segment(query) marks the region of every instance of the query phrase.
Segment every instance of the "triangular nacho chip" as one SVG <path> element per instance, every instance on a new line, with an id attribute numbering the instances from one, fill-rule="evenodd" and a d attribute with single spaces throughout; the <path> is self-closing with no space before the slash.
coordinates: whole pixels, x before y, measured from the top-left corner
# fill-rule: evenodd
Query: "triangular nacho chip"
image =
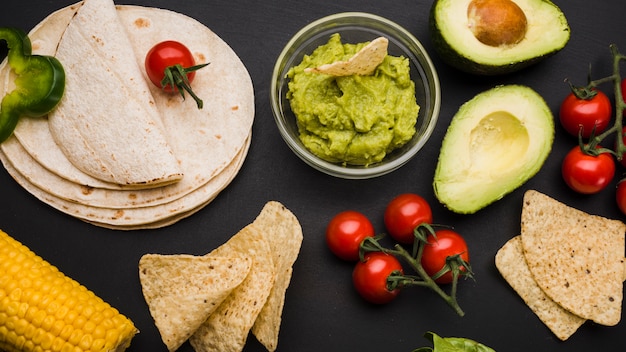
<path id="1" fill-rule="evenodd" d="M 529 191 L 525 194 L 521 220 L 521 240 L 525 258 L 535 281 L 548 296 L 562 307 L 579 316 L 602 325 L 613 326 L 620 322 L 623 293 L 624 259 L 626 225 L 620 221 L 607 219 L 572 208 L 536 191 Z"/>
<path id="2" fill-rule="evenodd" d="M 292 276 L 292 267 L 299 253 L 303 237 L 302 229 L 295 215 L 286 208 L 281 203 L 272 201 L 266 204 L 253 223 L 262 229 L 270 245 L 272 257 L 276 273 L 276 279 L 268 299 L 256 320 L 252 329 L 253 334 L 270 352 L 276 350 L 278 342 L 278 338 L 286 292 Z"/>
<path id="3" fill-rule="evenodd" d="M 372 74 L 377 67 L 381 64 L 387 55 L 388 39 L 384 37 L 379 37 L 369 43 L 347 60 L 343 61 L 338 61 L 312 68 L 307 68 L 304 72 L 309 72 L 326 74 L 334 76 L 367 75 Z"/>
<path id="4" fill-rule="evenodd" d="M 583 325 L 586 320 L 566 310 L 547 296 L 534 280 L 524 257 L 520 236 L 516 236 L 507 242 L 497 253 L 495 259 L 496 266 L 504 278 L 509 284 L 518 294 L 527 305 L 540 319 L 559 339 L 565 340 L 575 333 L 579 327 Z"/>
<path id="5" fill-rule="evenodd" d="M 169 351 L 177 350 L 217 308 L 231 292 L 235 288 L 243 281 L 250 271 L 252 260 L 248 258 L 216 257 L 185 255 L 168 255 L 146 254 L 139 260 L 139 275 L 144 297 L 161 336 Z"/>
<path id="6" fill-rule="evenodd" d="M 251 258 L 253 261 L 250 273 L 238 288 L 232 292 L 216 310 L 200 327 L 190 338 L 190 342 L 196 352 L 239 352 L 243 350 L 250 330 L 269 295 L 275 279 L 275 274 L 269 244 L 264 233 L 253 223 L 244 228 L 225 243 L 206 256 L 237 256 L 243 258 Z"/>

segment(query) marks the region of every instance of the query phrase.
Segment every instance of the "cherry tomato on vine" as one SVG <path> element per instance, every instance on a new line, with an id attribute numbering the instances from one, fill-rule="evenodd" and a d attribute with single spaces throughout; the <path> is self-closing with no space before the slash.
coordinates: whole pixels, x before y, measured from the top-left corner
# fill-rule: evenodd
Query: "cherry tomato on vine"
<path id="1" fill-rule="evenodd" d="M 616 193 L 616 200 L 618 207 L 623 214 L 626 214 L 626 180 L 622 180 L 617 184 Z"/>
<path id="2" fill-rule="evenodd" d="M 344 260 L 351 261 L 355 261 L 359 260 L 359 250 L 361 242 L 367 237 L 374 237 L 374 227 L 368 218 L 363 214 L 359 212 L 351 210 L 347 210 L 339 213 L 334 216 L 328 224 L 326 230 L 326 241 L 329 248 L 335 255 Z"/>
<path id="3" fill-rule="evenodd" d="M 445 267 L 447 258 L 458 254 L 462 260 L 469 264 L 469 253 L 467 244 L 464 238 L 458 233 L 449 229 L 441 229 L 436 231 L 434 237 L 432 234 L 428 236 L 428 244 L 424 245 L 421 261 L 422 266 L 427 273 L 432 277 Z M 435 282 L 442 284 L 452 283 L 453 279 L 452 271 L 449 271 L 436 279 Z M 461 266 L 460 269 L 465 272 L 465 267 Z"/>
<path id="4" fill-rule="evenodd" d="M 163 89 L 167 92 L 173 92 L 178 91 L 176 87 L 169 84 L 162 88 L 161 83 L 165 76 L 165 69 L 172 66 L 179 64 L 184 68 L 188 68 L 195 65 L 195 60 L 189 49 L 182 43 L 175 41 L 164 41 L 157 44 L 149 50 L 146 56 L 145 64 L 146 72 L 151 82 L 158 87 Z M 189 82 L 193 82 L 196 72 L 193 71 L 186 74 Z"/>
<path id="5" fill-rule="evenodd" d="M 612 180 L 615 173 L 615 163 L 611 154 L 607 153 L 602 153 L 596 156 L 591 155 L 584 153 L 578 145 L 568 152 L 563 161 L 562 166 L 562 176 L 567 185 L 573 190 L 579 193 L 586 194 L 592 194 L 602 191 Z"/>
<path id="6" fill-rule="evenodd" d="M 208 63 L 196 65 L 195 60 L 190 50 L 183 44 L 179 42 L 169 40 L 158 43 L 150 49 L 146 55 L 145 64 L 146 73 L 152 83 L 166 92 L 171 93 L 180 93 L 184 99 L 184 92 L 190 93 L 200 110 L 203 106 L 203 102 L 193 91 L 190 83 L 194 80 L 197 70 L 209 64 Z"/>
<path id="7" fill-rule="evenodd" d="M 598 90 L 593 91 L 597 93 L 593 97 L 586 99 L 579 98 L 573 93 L 569 93 L 561 104 L 559 114 L 561 124 L 568 133 L 574 136 L 581 134 L 583 138 L 588 138 L 592 132 L 595 124 L 595 135 L 601 133 L 608 127 L 612 117 L 612 103 L 606 94 Z"/>
<path id="8" fill-rule="evenodd" d="M 353 271 L 353 284 L 360 296 L 370 303 L 379 304 L 383 304 L 388 303 L 397 297 L 401 289 L 397 288 L 390 290 L 388 284 L 388 277 L 393 274 L 402 275 L 403 270 L 399 260 L 392 255 L 381 252 L 369 252 L 364 255 L 364 260 L 357 263 Z"/>
<path id="9" fill-rule="evenodd" d="M 432 211 L 427 201 L 419 195 L 410 193 L 406 193 L 399 195 L 390 201 L 387 206 L 384 215 L 384 223 L 389 235 L 397 241 L 401 243 L 408 244 L 413 243 L 414 239 L 414 229 L 419 225 L 423 223 L 432 223 Z"/>

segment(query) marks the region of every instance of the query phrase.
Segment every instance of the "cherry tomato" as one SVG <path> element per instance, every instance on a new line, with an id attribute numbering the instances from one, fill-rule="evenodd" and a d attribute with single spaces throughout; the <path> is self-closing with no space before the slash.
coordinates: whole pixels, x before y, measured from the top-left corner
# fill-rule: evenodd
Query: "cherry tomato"
<path id="1" fill-rule="evenodd" d="M 568 133 L 577 137 L 580 132 L 583 138 L 588 138 L 592 132 L 595 124 L 595 135 L 599 134 L 607 128 L 612 118 L 612 105 L 610 100 L 606 94 L 596 89 L 596 93 L 591 99 L 580 99 L 573 93 L 569 93 L 561 104 L 559 114 L 561 124 Z"/>
<path id="2" fill-rule="evenodd" d="M 399 195 L 390 201 L 386 208 L 384 215 L 384 224 L 390 236 L 400 243 L 409 244 L 414 241 L 414 236 L 413 232 L 416 227 L 423 223 L 432 223 L 432 212 L 429 204 L 425 199 L 418 195 L 409 193 Z"/>
<path id="3" fill-rule="evenodd" d="M 449 256 L 460 255 L 460 258 L 469 264 L 469 253 L 467 244 L 463 237 L 455 231 L 448 229 L 440 229 L 435 232 L 435 236 L 431 235 L 428 236 L 428 242 L 424 247 L 421 260 L 422 266 L 429 275 L 433 276 L 446 266 L 446 260 Z M 450 271 L 434 280 L 441 284 L 446 284 L 452 282 L 453 278 L 452 272 Z M 465 268 L 461 266 L 460 269 L 464 270 Z"/>
<path id="4" fill-rule="evenodd" d="M 607 153 L 602 153 L 597 156 L 589 155 L 583 152 L 578 145 L 569 151 L 562 162 L 562 176 L 567 185 L 573 190 L 579 193 L 586 194 L 594 194 L 604 189 L 613 179 L 615 172 L 615 163 L 611 155 Z"/>
<path id="5" fill-rule="evenodd" d="M 363 214 L 359 212 L 351 210 L 347 210 L 339 213 L 333 217 L 326 227 L 326 241 L 329 248 L 335 255 L 344 260 L 351 261 L 355 261 L 359 260 L 359 248 L 361 243 L 365 238 L 374 236 L 374 227 L 368 218 Z"/>
<path id="6" fill-rule="evenodd" d="M 360 296 L 370 303 L 383 304 L 390 302 L 399 294 L 400 288 L 389 290 L 387 282 L 387 278 L 392 274 L 402 274 L 403 270 L 401 264 L 394 256 L 381 252 L 369 252 L 364 256 L 364 260 L 357 263 L 353 271 L 353 284 Z"/>
<path id="7" fill-rule="evenodd" d="M 618 183 L 616 191 L 616 200 L 618 207 L 623 214 L 626 214 L 626 180 L 622 180 Z"/>
<path id="8" fill-rule="evenodd" d="M 194 67 L 195 63 L 195 59 L 189 49 L 183 44 L 179 42 L 170 40 L 161 42 L 157 44 L 146 53 L 145 66 L 146 72 L 151 82 L 158 87 L 163 89 L 167 92 L 177 92 L 178 88 L 173 87 L 169 84 L 162 88 L 161 81 L 163 81 L 165 69 L 179 64 L 184 68 Z M 185 72 L 190 84 L 195 76 L 195 71 Z"/>

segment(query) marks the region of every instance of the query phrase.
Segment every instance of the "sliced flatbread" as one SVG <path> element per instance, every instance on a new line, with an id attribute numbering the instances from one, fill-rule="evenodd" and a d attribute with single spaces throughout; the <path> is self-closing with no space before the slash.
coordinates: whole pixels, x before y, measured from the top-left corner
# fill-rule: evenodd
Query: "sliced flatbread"
<path id="1" fill-rule="evenodd" d="M 546 294 L 558 304 L 572 313 L 602 325 L 613 326 L 620 322 L 623 296 L 624 257 L 626 225 L 620 221 L 608 219 L 577 210 L 536 191 L 531 190 L 525 193 L 521 219 L 521 240 L 525 258 L 535 281 Z"/>
<path id="2" fill-rule="evenodd" d="M 69 23 L 57 47 L 56 57 L 63 63 L 66 75 L 65 93 L 59 105 L 49 115 L 49 126 L 54 140 L 72 164 L 85 173 L 103 181 L 138 187 L 167 184 L 180 180 L 183 176 L 183 171 L 168 141 L 160 113 L 151 94 L 148 84 L 135 58 L 134 48 L 111 0 L 85 0 Z"/>
<path id="3" fill-rule="evenodd" d="M 276 278 L 268 299 L 256 320 L 252 329 L 253 334 L 270 352 L 276 350 L 278 343 L 278 337 L 281 323 L 286 291 L 289 285 L 293 271 L 292 267 L 298 256 L 303 238 L 302 228 L 296 216 L 282 204 L 271 200 L 264 207 L 258 217 L 254 220 L 254 224 L 263 230 L 271 249 L 272 260 L 276 274 Z"/>
<path id="4" fill-rule="evenodd" d="M 369 43 L 347 60 L 343 61 L 338 61 L 312 68 L 305 69 L 305 72 L 320 73 L 335 76 L 368 75 L 371 75 L 382 62 L 387 55 L 388 39 L 384 37 L 378 37 Z"/>
<path id="5" fill-rule="evenodd" d="M 243 350 L 250 330 L 263 306 L 268 298 L 275 279 L 274 265 L 272 261 L 271 249 L 263 230 L 253 223 L 244 228 L 225 243 L 206 256 L 236 256 L 252 258 L 253 262 L 250 273 L 238 288 L 231 293 L 226 299 L 190 338 L 190 342 L 196 352 L 239 352 Z"/>
<path id="6" fill-rule="evenodd" d="M 217 308 L 226 298 L 249 274 L 253 259 L 241 257 L 219 257 L 213 256 L 173 255 L 146 254 L 139 260 L 139 276 L 143 294 L 152 316 L 164 342 L 170 352 L 177 350 Z"/>
<path id="7" fill-rule="evenodd" d="M 566 340 L 582 326 L 586 320 L 570 312 L 562 307 L 545 294 L 543 290 L 535 282 L 524 257 L 520 236 L 516 236 L 507 242 L 497 253 L 495 259 L 495 263 L 497 268 L 503 277 L 518 294 L 527 305 L 552 332 L 561 340 Z"/>

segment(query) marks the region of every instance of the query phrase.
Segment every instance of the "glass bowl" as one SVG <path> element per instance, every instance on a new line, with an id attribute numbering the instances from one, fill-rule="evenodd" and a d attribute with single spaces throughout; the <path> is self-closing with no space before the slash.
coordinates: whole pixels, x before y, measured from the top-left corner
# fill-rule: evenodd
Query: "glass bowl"
<path id="1" fill-rule="evenodd" d="M 270 91 L 271 105 L 277 126 L 283 139 L 294 153 L 313 168 L 333 176 L 349 179 L 364 179 L 380 176 L 396 170 L 413 158 L 429 139 L 438 119 L 441 101 L 440 85 L 437 73 L 431 60 L 421 43 L 408 31 L 394 22 L 376 15 L 358 12 L 347 12 L 328 16 L 312 22 L 297 32 L 287 44 L 279 56 L 273 70 Z M 288 89 L 288 79 L 286 75 L 290 68 L 299 64 L 305 55 L 309 55 L 319 46 L 326 43 L 333 33 L 339 33 L 343 43 L 356 43 L 370 41 L 381 36 L 389 38 L 388 51 L 390 55 L 407 57 L 410 61 L 411 78 L 415 82 L 416 100 L 420 108 L 416 126 L 416 133 L 408 143 L 385 156 L 382 161 L 365 166 L 347 165 L 325 161 L 308 150 L 300 140 L 296 118 L 290 107 L 290 103 L 286 96 Z"/>

